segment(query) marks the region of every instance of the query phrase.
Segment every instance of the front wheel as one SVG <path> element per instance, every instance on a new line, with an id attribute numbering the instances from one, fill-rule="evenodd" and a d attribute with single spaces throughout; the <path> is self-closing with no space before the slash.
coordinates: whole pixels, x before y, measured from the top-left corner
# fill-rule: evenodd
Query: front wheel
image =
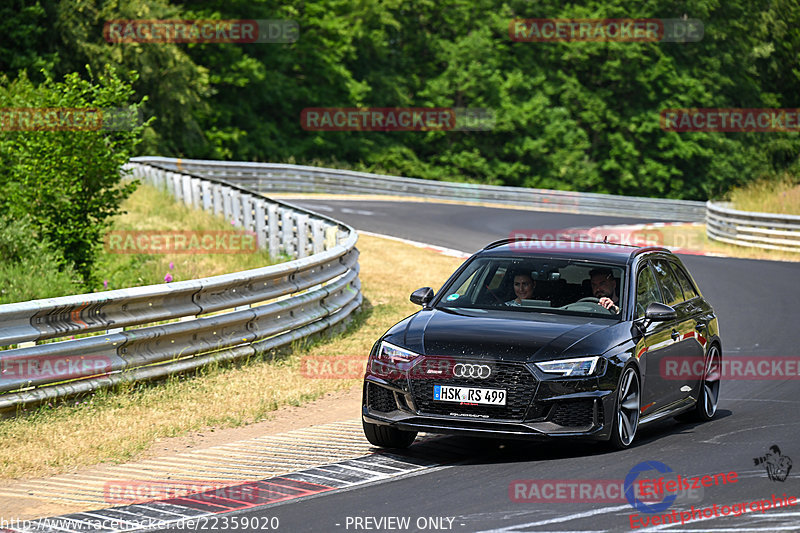
<path id="1" fill-rule="evenodd" d="M 368 441 L 373 445 L 386 448 L 407 448 L 413 443 L 417 435 L 416 431 L 404 431 L 389 426 L 374 424 L 367 422 L 362 419 L 362 424 L 364 433 Z"/>
<path id="2" fill-rule="evenodd" d="M 640 380 L 635 368 L 629 366 L 624 371 L 620 383 L 616 399 L 616 406 L 610 442 L 613 447 L 618 450 L 629 448 L 634 439 L 638 426 L 640 411 Z"/>

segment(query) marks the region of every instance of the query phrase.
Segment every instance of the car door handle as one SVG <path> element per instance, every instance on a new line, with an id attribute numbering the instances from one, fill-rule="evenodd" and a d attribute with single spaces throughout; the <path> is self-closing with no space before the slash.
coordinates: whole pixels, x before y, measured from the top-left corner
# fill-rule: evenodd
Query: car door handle
<path id="1" fill-rule="evenodd" d="M 671 338 L 676 341 L 681 337 L 681 333 L 675 330 L 673 330 L 671 334 Z"/>
<path id="2" fill-rule="evenodd" d="M 700 330 L 706 328 L 707 324 L 702 322 L 696 324 L 695 329 L 699 331 Z"/>

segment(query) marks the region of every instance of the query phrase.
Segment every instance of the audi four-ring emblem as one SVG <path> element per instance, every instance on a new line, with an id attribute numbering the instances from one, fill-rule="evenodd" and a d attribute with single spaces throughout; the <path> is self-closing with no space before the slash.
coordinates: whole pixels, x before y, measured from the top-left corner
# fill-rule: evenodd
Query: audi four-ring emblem
<path id="1" fill-rule="evenodd" d="M 457 363 L 453 368 L 453 374 L 455 377 L 470 378 L 478 378 L 483 379 L 488 378 L 491 374 L 491 368 L 487 365 Z"/>

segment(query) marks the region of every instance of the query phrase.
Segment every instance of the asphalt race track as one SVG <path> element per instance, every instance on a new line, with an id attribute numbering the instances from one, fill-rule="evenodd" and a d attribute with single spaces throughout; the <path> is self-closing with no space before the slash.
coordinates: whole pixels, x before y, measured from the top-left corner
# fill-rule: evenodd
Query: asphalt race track
<path id="1" fill-rule="evenodd" d="M 449 458 L 430 457 L 438 465 L 384 480 L 228 514 L 229 517 L 278 517 L 280 532 L 385 531 L 497 531 L 520 532 L 569 531 L 575 532 L 624 531 L 684 531 L 711 532 L 748 531 L 800 531 L 800 505 L 790 505 L 766 511 L 767 504 L 755 502 L 800 495 L 800 466 L 793 469 L 784 481 L 768 479 L 765 467 L 754 462 L 776 444 L 790 460 L 800 461 L 800 380 L 723 380 L 719 409 L 714 421 L 699 425 L 665 421 L 641 430 L 632 449 L 611 453 L 601 445 L 573 443 L 537 443 L 442 437 L 413 445 L 411 455 L 424 457 L 429 447 L 454 450 Z M 684 255 L 683 259 L 719 315 L 724 355 L 797 356 L 800 337 L 799 264 Z M 612 224 L 639 223 L 643 220 L 412 202 L 302 200 L 291 202 L 324 213 L 362 229 L 470 252 L 520 229 L 584 227 Z M 632 468 L 645 461 L 660 461 L 685 478 L 736 471 L 735 482 L 698 489 L 660 513 L 650 514 L 635 510 L 624 498 L 610 501 L 532 503 L 514 501 L 514 480 L 624 480 Z M 677 510 L 678 524 L 645 525 L 645 520 L 671 512 Z M 695 510 L 715 507 L 740 516 L 704 518 Z M 680 511 L 685 511 L 685 524 L 680 524 Z"/>

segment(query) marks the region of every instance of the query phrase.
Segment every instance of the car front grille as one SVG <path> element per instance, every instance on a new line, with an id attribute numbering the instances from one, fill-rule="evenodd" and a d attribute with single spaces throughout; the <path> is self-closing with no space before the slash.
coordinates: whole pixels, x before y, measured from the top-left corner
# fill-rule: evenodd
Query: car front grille
<path id="1" fill-rule="evenodd" d="M 410 380 L 412 394 L 417 410 L 421 414 L 450 415 L 454 413 L 467 419 L 497 419 L 515 421 L 523 421 L 537 387 L 537 381 L 531 372 L 522 364 L 479 361 L 463 361 L 459 360 L 452 363 L 468 363 L 491 366 L 492 372 L 488 378 L 456 378 L 449 371 L 446 377 L 439 378 L 413 377 Z M 506 406 L 484 405 L 465 405 L 455 402 L 433 401 L 433 385 L 448 385 L 452 386 L 506 390 Z"/>
<path id="2" fill-rule="evenodd" d="M 594 407 L 595 401 L 592 399 L 579 399 L 581 400 L 562 401 L 556 402 L 550 416 L 550 421 L 556 424 L 566 427 L 579 427 L 592 426 L 594 422 Z"/>
<path id="3" fill-rule="evenodd" d="M 372 383 L 368 383 L 367 390 L 367 404 L 370 409 L 379 412 L 389 412 L 397 409 L 396 403 L 394 397 L 394 393 L 388 389 Z"/>

